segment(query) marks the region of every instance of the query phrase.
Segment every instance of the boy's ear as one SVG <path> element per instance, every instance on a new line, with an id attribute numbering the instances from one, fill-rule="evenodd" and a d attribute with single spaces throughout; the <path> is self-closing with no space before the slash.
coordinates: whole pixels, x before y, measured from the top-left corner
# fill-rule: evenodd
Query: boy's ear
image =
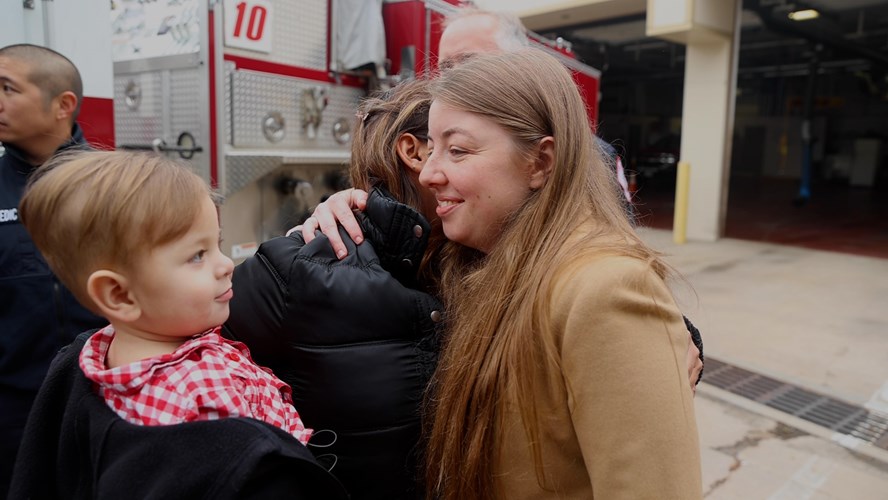
<path id="1" fill-rule="evenodd" d="M 542 188 L 545 184 L 554 167 L 555 158 L 554 157 L 554 137 L 548 136 L 541 139 L 537 147 L 536 157 L 530 175 L 530 189 L 535 190 Z"/>
<path id="2" fill-rule="evenodd" d="M 403 163 L 413 172 L 418 173 L 421 171 L 424 162 L 420 156 L 422 141 L 413 134 L 405 132 L 399 136 L 396 145 L 396 150 L 399 157 Z"/>
<path id="3" fill-rule="evenodd" d="M 103 269 L 93 272 L 89 277 L 87 283 L 87 291 L 89 296 L 105 318 L 112 322 L 131 322 L 137 320 L 141 313 L 139 305 L 130 292 L 129 283 L 125 276 L 109 270 Z"/>

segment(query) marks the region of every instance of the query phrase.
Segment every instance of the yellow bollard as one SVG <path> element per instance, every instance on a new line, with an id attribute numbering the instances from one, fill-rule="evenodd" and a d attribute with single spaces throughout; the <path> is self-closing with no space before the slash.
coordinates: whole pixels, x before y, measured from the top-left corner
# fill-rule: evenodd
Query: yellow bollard
<path id="1" fill-rule="evenodd" d="M 690 164 L 686 162 L 679 162 L 677 172 L 673 229 L 673 241 L 677 244 L 684 244 L 686 240 L 687 219 L 690 175 Z"/>

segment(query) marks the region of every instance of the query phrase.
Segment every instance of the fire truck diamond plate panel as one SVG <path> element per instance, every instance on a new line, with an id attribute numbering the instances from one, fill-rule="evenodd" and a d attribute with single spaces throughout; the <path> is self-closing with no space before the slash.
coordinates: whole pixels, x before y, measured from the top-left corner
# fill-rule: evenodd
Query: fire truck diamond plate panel
<path id="1" fill-rule="evenodd" d="M 287 0 L 274 3 L 274 16 L 271 55 L 226 46 L 226 53 L 277 63 L 324 71 L 327 71 L 327 0 Z"/>
<path id="2" fill-rule="evenodd" d="M 284 163 L 283 158 L 276 156 L 249 156 L 245 157 L 229 156 L 226 159 L 227 176 L 226 187 L 224 195 L 229 196 L 279 167 Z"/>
<path id="3" fill-rule="evenodd" d="M 224 70 L 224 80 L 223 89 L 224 95 L 223 99 L 224 113 L 220 118 L 224 125 L 224 136 L 221 140 L 227 144 L 231 145 L 231 136 L 232 132 L 231 121 L 232 104 L 231 95 L 231 84 L 233 75 L 236 70 L 235 64 L 231 62 L 226 61 L 223 66 Z"/>
<path id="4" fill-rule="evenodd" d="M 116 75 L 114 79 L 114 115 L 115 141 L 118 146 L 127 145 L 150 144 L 152 140 L 163 136 L 164 127 L 163 118 L 163 105 L 161 85 L 161 76 L 158 72 Z M 126 88 L 134 85 L 140 92 L 141 98 L 136 109 L 131 109 L 126 106 Z"/>
<path id="5" fill-rule="evenodd" d="M 340 144 L 333 138 L 333 125 L 340 117 L 353 126 L 357 106 L 364 93 L 360 88 L 333 85 L 329 83 L 242 70 L 234 72 L 232 76 L 231 108 L 232 130 L 232 145 L 237 148 L 287 149 L 341 151 L 349 151 L 350 143 Z M 278 114 L 284 118 L 284 136 L 274 143 L 263 132 L 263 123 L 272 114 Z M 315 128 L 313 138 L 311 126 L 305 123 L 310 118 L 305 111 L 305 100 L 313 100 L 318 103 L 326 102 L 326 107 L 322 107 L 320 124 Z"/>
<path id="6" fill-rule="evenodd" d="M 201 67 L 170 70 L 150 71 L 115 75 L 114 94 L 116 144 L 121 145 L 150 145 L 155 138 L 164 139 L 169 144 L 175 144 L 180 133 L 188 132 L 193 135 L 197 143 L 207 149 L 206 133 L 202 126 L 200 106 L 202 92 L 200 75 Z M 126 106 L 126 89 L 134 83 L 140 92 L 140 101 L 134 110 Z M 169 81 L 169 95 L 164 95 L 164 81 Z"/>
<path id="7" fill-rule="evenodd" d="M 171 84 L 171 107 L 170 112 L 172 137 L 168 138 L 173 144 L 182 132 L 189 132 L 195 139 L 196 144 L 202 146 L 205 152 L 208 151 L 209 143 L 207 139 L 207 131 L 203 129 L 200 103 L 206 90 L 202 86 L 201 73 L 202 67 L 172 70 L 170 74 Z"/>

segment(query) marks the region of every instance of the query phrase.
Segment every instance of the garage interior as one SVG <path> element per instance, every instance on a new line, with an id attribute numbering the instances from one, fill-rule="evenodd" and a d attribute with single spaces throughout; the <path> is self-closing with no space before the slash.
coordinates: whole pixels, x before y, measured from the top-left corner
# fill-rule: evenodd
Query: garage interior
<path id="1" fill-rule="evenodd" d="M 744 0 L 741 20 L 737 86 L 725 236 L 888 258 L 888 135 L 888 2 L 881 0 Z M 598 134 L 621 150 L 628 171 L 636 172 L 636 211 L 641 225 L 667 229 L 672 227 L 676 162 L 679 156 L 684 75 L 685 46 L 645 35 L 644 11 L 574 24 L 564 15 L 559 28 L 545 28 L 553 20 L 525 19 L 527 26 L 548 38 L 568 40 L 580 60 L 602 71 Z"/>

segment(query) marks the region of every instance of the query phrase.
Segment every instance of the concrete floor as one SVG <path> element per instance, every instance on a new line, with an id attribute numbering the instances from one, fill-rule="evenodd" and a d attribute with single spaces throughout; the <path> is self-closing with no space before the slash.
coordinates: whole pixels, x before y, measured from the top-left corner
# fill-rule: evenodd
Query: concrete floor
<path id="1" fill-rule="evenodd" d="M 852 451 L 817 432 L 809 433 L 794 426 L 783 423 L 784 418 L 759 407 L 745 405 L 724 393 L 715 393 L 703 383 L 698 390 L 696 403 L 703 469 L 704 498 L 708 500 L 753 500 L 757 499 L 778 500 L 884 500 L 888 495 L 888 462 Z"/>
<path id="2" fill-rule="evenodd" d="M 801 387 L 888 414 L 888 260 L 774 244 L 726 238 L 713 243 L 690 242 L 683 245 L 673 244 L 671 231 L 642 228 L 640 232 L 645 241 L 667 255 L 667 260 L 684 278 L 672 284 L 683 310 L 702 330 L 706 354 L 714 358 Z M 888 499 L 888 451 L 831 435 L 829 430 L 705 384 L 705 375 L 697 399 L 706 499 Z"/>
<path id="3" fill-rule="evenodd" d="M 840 184 L 821 182 L 812 187 L 812 196 L 806 204 L 798 206 L 792 203 L 798 191 L 798 181 L 789 179 L 744 178 L 736 177 L 730 178 L 725 225 L 725 237 L 782 244 L 875 257 L 888 258 L 888 198 L 885 194 L 885 186 L 871 188 L 853 187 Z M 665 229 L 672 229 L 674 202 L 674 181 L 665 178 L 643 186 L 635 195 L 636 212 L 644 226 Z"/>

